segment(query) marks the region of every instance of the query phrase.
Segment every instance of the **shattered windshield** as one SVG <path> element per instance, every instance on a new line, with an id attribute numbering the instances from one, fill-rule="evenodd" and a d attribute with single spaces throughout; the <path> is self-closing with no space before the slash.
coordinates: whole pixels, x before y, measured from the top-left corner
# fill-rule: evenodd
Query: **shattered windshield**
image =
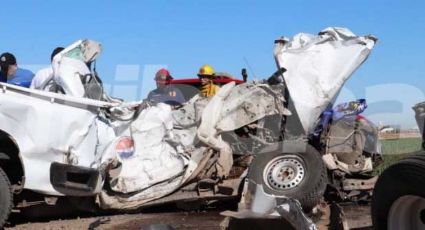
<path id="1" fill-rule="evenodd" d="M 75 48 L 70 50 L 64 54 L 64 56 L 70 58 L 82 61 L 85 61 L 84 58 L 85 60 L 81 46 L 77 46 L 79 47 L 75 47 Z"/>

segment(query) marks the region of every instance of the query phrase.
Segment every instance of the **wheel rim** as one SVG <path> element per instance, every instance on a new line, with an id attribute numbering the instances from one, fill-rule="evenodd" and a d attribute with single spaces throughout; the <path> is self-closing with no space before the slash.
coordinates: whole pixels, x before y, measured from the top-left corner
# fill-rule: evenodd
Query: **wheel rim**
<path id="1" fill-rule="evenodd" d="M 417 196 L 411 195 L 406 195 L 408 196 L 403 196 L 397 199 L 391 206 L 388 218 L 388 230 L 403 229 L 413 229 L 411 230 L 420 229 L 425 229 L 425 198 Z"/>
<path id="2" fill-rule="evenodd" d="M 274 158 L 270 161 L 266 166 L 263 174 L 264 180 L 269 187 L 273 189 L 282 191 L 286 190 L 291 189 L 299 185 L 304 179 L 306 174 L 305 165 L 304 161 L 300 158 L 294 155 L 285 155 Z"/>

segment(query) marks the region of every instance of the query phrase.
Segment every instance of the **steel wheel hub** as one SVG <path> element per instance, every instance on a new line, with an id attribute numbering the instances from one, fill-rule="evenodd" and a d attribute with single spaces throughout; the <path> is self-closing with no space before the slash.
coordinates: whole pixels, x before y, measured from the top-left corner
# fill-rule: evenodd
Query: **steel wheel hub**
<path id="1" fill-rule="evenodd" d="M 425 198 L 417 196 L 411 195 L 407 195 L 399 198 L 393 203 L 390 209 L 388 216 L 388 221 L 387 225 L 389 230 L 396 229 L 425 229 Z"/>
<path id="2" fill-rule="evenodd" d="M 268 185 L 270 187 L 276 190 L 284 190 L 293 188 L 299 185 L 303 180 L 305 176 L 306 172 L 304 165 L 303 160 L 296 156 L 292 155 L 288 155 L 286 156 L 281 156 L 277 157 L 272 160 L 268 164 L 265 168 L 264 173 L 264 180 Z"/>

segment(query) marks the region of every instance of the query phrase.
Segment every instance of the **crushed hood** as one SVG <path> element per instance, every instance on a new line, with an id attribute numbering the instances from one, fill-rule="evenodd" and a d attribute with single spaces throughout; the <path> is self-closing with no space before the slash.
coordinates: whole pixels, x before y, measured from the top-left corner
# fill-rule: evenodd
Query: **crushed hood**
<path id="1" fill-rule="evenodd" d="M 366 60 L 375 44 L 377 39 L 371 36 L 357 36 L 349 30 L 345 28 L 326 28 L 317 35 L 301 33 L 296 35 L 291 39 L 281 38 L 275 42 L 274 54 L 278 68 L 284 68 L 287 70 L 284 75 L 291 99 L 299 116 L 302 125 L 306 133 L 311 133 L 319 116 L 336 97 L 343 85 L 349 78 L 354 71 Z"/>

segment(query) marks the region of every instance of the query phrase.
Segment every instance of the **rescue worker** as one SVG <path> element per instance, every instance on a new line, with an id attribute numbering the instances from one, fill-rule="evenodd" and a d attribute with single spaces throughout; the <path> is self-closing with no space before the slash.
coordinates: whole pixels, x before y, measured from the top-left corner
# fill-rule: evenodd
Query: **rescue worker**
<path id="1" fill-rule="evenodd" d="M 158 70 L 155 76 L 155 80 L 156 82 L 157 88 L 151 91 L 148 95 L 147 100 L 152 101 L 158 103 L 163 103 L 168 104 L 172 106 L 178 106 L 184 103 L 185 99 L 181 91 L 177 88 L 171 85 L 170 83 L 173 78 L 172 77 L 167 69 L 161 68 L 163 69 Z"/>
<path id="2" fill-rule="evenodd" d="M 31 83 L 30 88 L 42 90 L 46 88 L 47 91 L 48 91 L 48 87 L 47 89 L 46 87 L 48 82 L 53 79 L 53 69 L 52 65 L 38 71 L 33 78 Z M 61 52 L 61 51 L 65 49 L 62 47 L 56 47 L 51 54 L 51 64 L 53 61 L 53 59 L 55 55 Z"/>
<path id="3" fill-rule="evenodd" d="M 199 69 L 198 76 L 201 81 L 201 88 L 200 95 L 204 97 L 209 98 L 215 95 L 219 89 L 219 88 L 220 87 L 215 84 L 214 84 L 213 80 L 215 77 L 215 73 L 213 68 L 209 65 L 204 65 Z"/>
<path id="4" fill-rule="evenodd" d="M 30 70 L 23 69 L 18 67 L 16 59 L 14 55 L 10 53 L 7 52 L 0 55 L 0 65 L 1 69 L 0 74 L 0 82 L 7 82 L 7 83 L 25 87 L 29 87 L 31 82 L 34 75 Z"/>

